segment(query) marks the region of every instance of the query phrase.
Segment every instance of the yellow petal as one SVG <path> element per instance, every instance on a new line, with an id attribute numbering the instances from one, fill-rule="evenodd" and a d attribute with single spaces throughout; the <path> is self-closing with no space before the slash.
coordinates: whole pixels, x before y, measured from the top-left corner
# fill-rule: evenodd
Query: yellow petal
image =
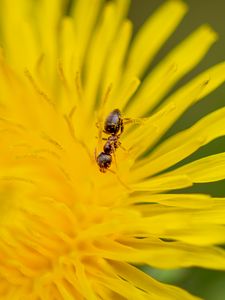
<path id="1" fill-rule="evenodd" d="M 224 226 L 203 224 L 204 225 L 201 225 L 189 226 L 178 229 L 165 230 L 165 233 L 162 235 L 166 238 L 173 239 L 185 242 L 186 243 L 192 244 L 196 246 L 207 246 L 219 244 L 221 245 L 224 244 L 225 240 L 225 231 Z"/>
<path id="2" fill-rule="evenodd" d="M 40 44 L 41 52 L 45 58 L 44 62 L 48 71 L 43 74 L 45 80 L 51 85 L 55 86 L 56 82 L 55 83 L 56 76 L 55 67 L 57 64 L 58 54 L 58 29 L 60 25 L 60 20 L 64 11 L 65 1 L 58 1 L 50 0 L 48 1 L 44 0 L 42 1 L 38 1 L 37 4 L 36 12 L 43 17 L 37 19 L 37 24 L 38 30 L 40 37 Z"/>
<path id="3" fill-rule="evenodd" d="M 211 198 L 209 195 L 199 194 L 154 194 L 146 192 L 144 193 L 136 193 L 130 197 L 124 202 L 129 204 L 134 203 L 144 203 L 142 202 L 151 203 L 159 203 L 163 205 L 170 206 L 189 208 L 205 208 L 212 207 L 215 203 L 217 201 L 215 198 Z"/>
<path id="4" fill-rule="evenodd" d="M 34 28 L 34 23 L 31 17 L 31 2 L 24 0 L 18 1 L 14 3 L 12 1 L 3 0 L 1 3 L 1 26 L 3 42 L 4 51 L 7 58 L 16 70 L 22 71 L 25 67 L 33 67 L 38 58 L 39 53 L 37 40 L 36 35 Z"/>
<path id="5" fill-rule="evenodd" d="M 223 62 L 216 65 L 205 71 L 192 80 L 184 86 L 179 89 L 173 94 L 162 104 L 162 108 L 168 105 L 174 105 L 175 107 L 172 114 L 170 114 L 170 118 L 161 123 L 160 130 L 161 136 L 185 111 L 189 107 L 202 99 L 212 91 L 214 90 L 225 81 L 225 63 Z M 155 138 L 154 142 L 159 139 L 159 135 Z"/>
<path id="6" fill-rule="evenodd" d="M 178 118 L 183 114 L 186 109 L 201 99 L 225 81 L 225 63 L 223 62 L 209 69 L 201 74 L 186 85 L 181 88 L 167 99 L 165 103 L 163 103 L 157 112 L 150 117 L 142 124 L 134 129 L 133 132 L 127 134 L 124 138 L 124 146 L 132 140 L 133 144 L 130 144 L 134 150 L 134 152 L 132 148 L 133 155 L 137 156 L 141 153 L 153 146 Z M 129 143 L 128 146 L 129 149 Z"/>
<path id="7" fill-rule="evenodd" d="M 197 222 L 217 224 L 225 224 L 225 203 L 224 198 L 215 198 L 215 202 L 213 206 L 210 208 L 205 208 L 204 210 L 200 210 L 193 212 L 193 222 Z"/>
<path id="8" fill-rule="evenodd" d="M 225 107 L 210 114 L 203 118 L 190 128 L 183 131 L 173 136 L 164 142 L 160 145 L 149 155 L 139 163 L 134 166 L 135 169 L 132 172 L 132 176 L 139 178 L 153 175 L 163 170 L 164 170 L 182 160 L 191 154 L 204 145 L 221 136 L 225 135 L 225 129 L 223 125 L 225 117 Z"/>
<path id="9" fill-rule="evenodd" d="M 224 129 L 222 125 L 224 121 L 225 115 L 225 108 L 221 108 L 207 115 L 201 119 L 197 122 L 191 127 L 174 135 L 158 146 L 151 155 L 151 158 L 157 158 L 161 156 L 175 148 L 179 147 L 188 140 L 195 139 L 197 137 L 201 137 L 204 141 L 205 144 L 210 142 L 214 139 L 223 135 L 224 133 Z"/>
<path id="10" fill-rule="evenodd" d="M 112 86 L 112 91 L 105 104 L 105 111 L 109 112 L 116 107 L 121 108 L 121 98 L 123 97 L 127 98 L 119 88 L 120 80 L 124 80 L 122 71 L 125 58 L 129 44 L 131 36 L 132 30 L 132 23 L 129 21 L 125 21 L 121 26 L 120 32 L 118 34 L 110 50 L 110 55 L 108 56 L 107 63 L 103 76 L 102 80 L 101 89 L 102 98 L 104 98 L 104 94 L 109 86 Z"/>
<path id="11" fill-rule="evenodd" d="M 73 19 L 68 17 L 64 18 L 62 22 L 62 26 L 60 34 L 60 58 L 62 62 L 63 66 L 63 70 L 64 70 L 67 81 L 72 81 L 72 77 L 73 79 L 73 85 L 74 83 L 74 77 L 76 72 L 80 71 L 80 63 L 78 49 L 79 45 L 76 40 L 75 27 L 74 29 Z"/>
<path id="12" fill-rule="evenodd" d="M 135 209 L 141 213 L 143 217 L 155 216 L 171 214 L 176 214 L 180 213 L 183 217 L 191 215 L 190 220 L 190 226 L 193 224 L 207 223 L 210 224 L 224 224 L 225 220 L 225 205 L 224 198 L 213 198 L 211 206 L 199 209 L 191 209 L 181 208 L 174 206 L 163 206 L 159 204 L 155 203 L 143 203 L 136 206 L 135 205 Z M 176 193 L 175 196 L 176 198 Z"/>
<path id="13" fill-rule="evenodd" d="M 87 46 L 92 34 L 95 27 L 95 23 L 102 5 L 103 0 L 86 0 L 84 1 L 80 0 L 76 0 L 78 1 L 73 1 L 73 6 L 71 10 L 71 14 L 73 18 L 75 35 L 77 43 L 76 42 L 77 58 L 80 68 L 75 71 L 80 71 L 80 70 L 83 65 L 83 61 L 87 50 Z"/>
<path id="14" fill-rule="evenodd" d="M 143 218 L 137 215 L 129 218 L 118 217 L 116 222 L 110 221 L 103 226 L 94 226 L 92 233 L 89 229 L 88 237 L 93 239 L 94 238 L 101 240 L 106 234 L 115 234 L 119 236 L 124 234 L 125 232 L 131 235 L 142 238 L 152 236 L 168 239 L 173 239 L 195 245 L 204 245 L 223 244 L 225 241 L 225 229 L 220 215 L 220 217 L 214 222 L 219 224 L 213 224 L 213 222 L 205 221 L 203 217 L 201 218 L 194 214 L 194 210 L 168 208 L 164 207 L 160 208 L 155 205 L 148 205 L 146 204 L 142 206 L 138 205 L 134 206 L 134 209 L 139 210 L 143 214 Z"/>
<path id="15" fill-rule="evenodd" d="M 91 283 L 88 279 L 87 275 L 85 271 L 85 269 L 81 262 L 78 260 L 76 260 L 75 269 L 76 267 L 76 274 L 81 287 L 82 287 L 82 292 L 85 296 L 88 299 L 93 300 L 97 300 L 97 296 L 94 291 L 93 286 L 92 288 Z"/>
<path id="16" fill-rule="evenodd" d="M 118 299 L 118 297 L 122 297 L 122 299 L 130 299 L 145 300 L 147 295 L 147 294 L 135 286 L 124 280 L 123 281 L 117 278 L 115 279 L 105 277 L 104 279 L 103 275 L 100 279 L 99 277 L 99 282 L 97 283 L 101 284 L 111 290 L 115 293 L 114 298 L 110 298 L 113 299 Z"/>
<path id="17" fill-rule="evenodd" d="M 146 22 L 137 35 L 132 45 L 127 64 L 127 72 L 138 77 L 142 74 L 149 64 L 161 46 L 173 32 L 183 17 L 186 12 L 187 8 L 185 4 L 180 1 L 172 0 L 168 1 L 158 9 L 154 15 L 150 17 L 148 21 Z"/>
<path id="18" fill-rule="evenodd" d="M 192 185 L 192 183 L 189 177 L 185 175 L 179 175 L 177 176 L 169 176 L 165 177 L 159 176 L 151 179 L 143 180 L 139 183 L 134 183 L 130 185 L 133 189 L 135 191 L 148 191 L 153 193 L 177 189 L 188 187 Z"/>
<path id="19" fill-rule="evenodd" d="M 164 178 L 171 178 L 171 176 L 187 176 L 194 183 L 198 183 L 211 182 L 221 180 L 225 178 L 225 153 L 221 153 L 213 155 L 212 155 L 195 161 L 186 165 L 183 166 L 162 176 Z"/>
<path id="20" fill-rule="evenodd" d="M 170 213 L 164 214 L 147 218 L 140 228 L 142 227 L 143 233 L 144 231 L 144 226 L 150 227 L 149 234 L 160 236 L 161 238 L 172 239 L 195 245 L 200 245 L 207 246 L 219 244 L 223 244 L 225 241 L 225 230 L 223 225 L 205 223 L 200 220 L 192 219 L 192 213 L 174 213 Z"/>
<path id="21" fill-rule="evenodd" d="M 173 268 L 197 266 L 202 267 L 216 269 L 225 270 L 225 251 L 222 249 L 214 247 L 200 246 L 197 249 L 196 246 L 174 241 L 166 242 L 152 237 L 139 239 L 130 237 L 124 238 L 122 236 L 120 242 L 113 242 L 104 240 L 105 244 L 99 243 L 98 246 L 103 250 L 105 258 L 121 261 L 125 260 L 125 255 L 127 255 L 127 260 L 132 263 L 141 264 L 147 264 L 157 268 Z"/>
<path id="22" fill-rule="evenodd" d="M 138 116 L 148 113 L 174 85 L 177 81 L 194 67 L 201 60 L 208 50 L 210 46 L 216 41 L 216 35 L 209 26 L 205 25 L 198 29 L 172 51 L 146 78 L 126 111 L 127 115 L 136 116 L 138 111 Z"/>
<path id="23" fill-rule="evenodd" d="M 155 280 L 143 272 L 142 272 L 133 266 L 130 265 L 122 262 L 111 262 L 111 264 L 114 268 L 115 272 L 121 277 L 130 282 L 135 286 L 137 286 L 147 293 L 149 298 L 150 296 L 152 300 L 153 299 L 169 299 L 174 300 L 187 299 L 197 299 L 195 300 L 199 299 L 178 288 L 169 285 L 163 284 Z"/>
<path id="24" fill-rule="evenodd" d="M 77 295 L 72 292 L 70 287 L 69 289 L 68 286 L 66 282 L 62 279 L 63 280 L 57 279 L 55 281 L 54 279 L 54 283 L 57 290 L 58 289 L 60 296 L 62 296 L 63 299 L 73 300 Z M 94 299 L 96 300 L 96 298 L 91 298 L 89 299 Z"/>
<path id="25" fill-rule="evenodd" d="M 85 71 L 86 69 L 84 87 L 85 91 L 85 104 L 84 102 L 85 110 L 86 115 L 93 114 L 93 109 L 95 105 L 96 97 L 101 81 L 101 76 L 104 70 L 108 52 L 111 48 L 113 44 L 116 33 L 117 34 L 120 15 L 118 12 L 118 9 L 114 2 L 108 2 L 105 6 L 101 19 L 97 26 L 95 31 L 92 37 L 92 45 L 88 52 L 86 62 Z M 101 42 L 104 40 L 104 43 Z"/>

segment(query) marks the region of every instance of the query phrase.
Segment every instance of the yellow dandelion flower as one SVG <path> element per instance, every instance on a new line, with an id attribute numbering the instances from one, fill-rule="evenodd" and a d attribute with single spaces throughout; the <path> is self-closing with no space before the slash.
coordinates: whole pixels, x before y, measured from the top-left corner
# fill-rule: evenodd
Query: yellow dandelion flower
<path id="1" fill-rule="evenodd" d="M 217 246 L 225 242 L 225 200 L 202 194 L 173 193 L 174 191 L 200 183 L 217 181 L 225 178 L 225 153 L 215 154 L 172 169 L 168 169 L 214 139 L 225 134 L 224 120 L 225 108 L 220 109 L 204 117 L 191 127 L 167 139 L 149 152 L 162 136 L 188 107 L 201 100 L 225 80 L 225 62 L 221 63 L 207 70 L 169 96 L 161 105 L 160 102 L 177 82 L 200 61 L 217 37 L 208 25 L 200 26 L 158 64 L 154 70 L 144 77 L 147 68 L 162 45 L 173 32 L 187 11 L 186 5 L 178 0 L 167 0 L 149 19 L 132 40 L 132 23 L 126 18 L 129 1 L 76 0 L 69 7 L 64 0 L 17 1 L 2 0 L 0 11 L 0 39 L 2 49 L 0 59 L 0 293 L 0 299 L 8 300 L 99 299 L 197 299 L 186 291 L 157 281 L 137 268 L 142 264 L 164 269 L 195 266 L 225 270 L 225 252 Z M 119 129 L 117 134 L 107 135 L 103 130 L 104 121 L 113 109 L 119 109 L 123 114 L 114 120 Z M 100 170 L 95 158 L 101 151 L 108 156 L 102 159 L 104 174 Z M 109 142 L 110 153 L 102 148 Z M 124 121 L 124 132 L 120 131 Z"/>

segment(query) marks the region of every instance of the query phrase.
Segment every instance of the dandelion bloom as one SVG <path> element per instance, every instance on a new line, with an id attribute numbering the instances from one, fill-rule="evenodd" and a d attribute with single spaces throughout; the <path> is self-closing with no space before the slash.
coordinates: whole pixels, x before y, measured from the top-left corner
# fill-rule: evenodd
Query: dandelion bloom
<path id="1" fill-rule="evenodd" d="M 165 269 L 194 266 L 225 270 L 225 252 L 217 246 L 225 242 L 225 200 L 202 194 L 184 193 L 180 191 L 197 183 L 214 182 L 225 178 L 225 152 L 199 159 L 181 166 L 175 165 L 209 142 L 225 134 L 225 107 L 202 118 L 191 127 L 158 144 L 159 139 L 183 113 L 189 107 L 202 99 L 225 80 L 225 63 L 221 63 L 205 71 L 161 102 L 178 80 L 198 64 L 217 37 L 207 24 L 198 28 L 160 62 L 153 71 L 145 76 L 147 68 L 162 45 L 173 32 L 187 10 L 183 2 L 176 0 L 166 1 L 147 21 L 132 40 L 132 24 L 126 17 L 129 1 L 77 0 L 68 7 L 63 0 L 17 1 L 1 0 L 0 35 L 2 49 L 0 60 L 0 162 L 0 300 L 99 299 L 197 299 L 182 289 L 158 282 L 140 270 L 137 266 L 146 265 Z M 101 173 L 95 159 L 95 154 L 101 152 L 105 142 L 101 137 L 108 137 L 103 131 L 103 121 L 113 109 L 120 109 L 123 118 L 134 118 L 133 124 L 127 125 L 119 138 L 121 145 L 116 152 L 108 172 Z"/>

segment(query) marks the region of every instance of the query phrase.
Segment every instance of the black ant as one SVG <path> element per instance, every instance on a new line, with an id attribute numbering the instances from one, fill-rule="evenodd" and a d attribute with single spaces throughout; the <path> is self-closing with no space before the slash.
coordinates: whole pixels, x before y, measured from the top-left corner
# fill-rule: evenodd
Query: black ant
<path id="1" fill-rule="evenodd" d="M 126 150 L 121 145 L 121 141 L 120 143 L 119 139 L 124 130 L 124 124 L 132 123 L 136 124 L 140 124 L 144 121 L 140 119 L 122 118 L 122 115 L 119 109 L 114 109 L 107 117 L 104 124 L 104 128 L 103 132 L 111 136 L 102 139 L 107 141 L 106 142 L 103 148 L 103 152 L 101 152 L 97 157 L 95 152 L 96 161 L 99 167 L 101 172 L 105 173 L 110 168 L 112 161 L 112 155 L 116 154 L 115 153 L 115 151 L 119 146 Z M 113 172 L 112 170 L 109 171 Z"/>
<path id="2" fill-rule="evenodd" d="M 112 162 L 112 154 L 114 154 L 116 149 L 121 145 L 119 139 L 124 129 L 124 122 L 122 118 L 121 113 L 119 109 L 114 109 L 108 116 L 105 121 L 104 126 L 104 128 L 103 132 L 110 135 L 106 140 L 106 142 L 103 148 L 103 152 L 102 152 L 96 157 L 96 161 L 99 167 L 101 172 L 105 173 L 110 167 Z"/>

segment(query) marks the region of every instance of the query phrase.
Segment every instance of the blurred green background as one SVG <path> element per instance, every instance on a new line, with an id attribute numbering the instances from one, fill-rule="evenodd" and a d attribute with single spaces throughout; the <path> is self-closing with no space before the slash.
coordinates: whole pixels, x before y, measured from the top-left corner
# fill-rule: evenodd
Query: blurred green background
<path id="1" fill-rule="evenodd" d="M 166 43 L 160 51 L 151 67 L 152 68 L 164 57 L 166 53 L 186 37 L 190 33 L 195 29 L 202 24 L 207 23 L 219 34 L 219 39 L 209 52 L 196 68 L 186 76 L 176 85 L 174 89 L 186 82 L 197 74 L 215 64 L 225 60 L 225 0 L 185 0 L 189 7 L 188 13 L 171 38 Z M 147 268 L 143 267 L 144 270 L 163 282 L 175 284 L 184 288 L 194 294 L 208 300 L 221 300 L 225 299 L 225 272 L 211 270 L 207 270 L 195 268 L 178 270 L 172 270 L 166 271 Z M 178 131 L 188 127 L 204 115 L 220 107 L 225 106 L 225 85 L 223 85 L 200 102 L 187 111 L 183 117 L 175 123 L 173 127 L 165 136 L 169 136 Z M 165 1 L 161 0 L 132 0 L 129 16 L 134 24 L 134 31 L 137 31 L 150 14 Z M 225 138 L 219 138 L 212 142 L 184 161 L 185 162 L 207 155 L 221 152 L 225 152 Z M 194 186 L 190 191 L 209 193 L 215 196 L 225 196 L 225 180 L 216 183 L 204 184 Z"/>

